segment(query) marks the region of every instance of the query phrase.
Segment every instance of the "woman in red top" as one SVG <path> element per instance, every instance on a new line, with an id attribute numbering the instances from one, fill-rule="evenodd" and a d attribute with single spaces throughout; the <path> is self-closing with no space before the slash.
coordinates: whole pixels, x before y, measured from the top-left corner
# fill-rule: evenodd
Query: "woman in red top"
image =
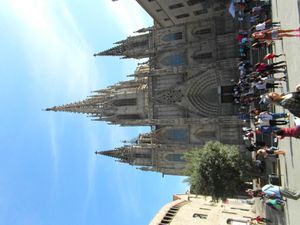
<path id="1" fill-rule="evenodd" d="M 277 69 L 285 69 L 286 67 L 285 63 L 287 62 L 284 61 L 279 61 L 281 62 L 271 63 L 272 64 L 259 63 L 255 64 L 256 73 L 257 72 L 258 72 L 262 73 L 270 71 L 270 72 L 277 71 Z M 279 71 L 282 72 L 284 71 Z"/>
<path id="2" fill-rule="evenodd" d="M 289 34 L 292 32 L 299 32 L 300 30 L 300 28 L 296 28 L 298 29 L 289 30 L 275 29 L 264 30 L 259 32 L 254 32 L 252 35 L 252 36 L 254 39 L 263 40 L 279 40 L 283 38 L 284 37 L 300 37 L 300 34 Z"/>
<path id="3" fill-rule="evenodd" d="M 280 128 L 279 130 L 274 131 L 275 136 L 277 136 L 277 138 L 282 139 L 285 137 L 289 137 L 300 138 L 300 125 L 296 125 L 298 126 L 284 128 Z"/>
<path id="4" fill-rule="evenodd" d="M 281 56 L 285 56 L 285 54 L 278 54 L 278 55 L 271 53 L 267 54 L 264 58 L 264 60 L 270 60 L 274 58 L 277 58 Z"/>

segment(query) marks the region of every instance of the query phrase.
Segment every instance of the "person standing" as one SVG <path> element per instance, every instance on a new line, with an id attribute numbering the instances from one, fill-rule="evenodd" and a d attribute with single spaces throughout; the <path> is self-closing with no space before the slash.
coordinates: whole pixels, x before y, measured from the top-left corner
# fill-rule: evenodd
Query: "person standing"
<path id="1" fill-rule="evenodd" d="M 300 29 L 298 28 L 296 29 L 285 30 L 279 29 L 273 29 L 265 30 L 257 32 L 254 32 L 252 35 L 253 38 L 257 40 L 279 40 L 283 38 L 284 37 L 300 37 L 300 34 L 292 34 L 292 32 L 299 32 Z"/>
<path id="2" fill-rule="evenodd" d="M 294 115 L 298 117 L 300 117 L 300 92 L 298 91 L 296 92 L 291 92 L 287 93 L 279 94 L 275 92 L 271 92 L 267 94 L 266 95 L 265 97 L 272 103 L 279 105 L 286 109 L 287 109 Z"/>
<path id="3" fill-rule="evenodd" d="M 264 60 L 269 60 L 283 56 L 285 56 L 285 54 L 278 54 L 278 55 L 271 53 L 267 54 L 264 58 Z"/>
<path id="4" fill-rule="evenodd" d="M 269 156 L 276 155 L 285 155 L 285 151 L 277 148 L 278 147 L 271 146 L 273 147 L 268 148 L 268 147 L 261 149 L 260 149 L 257 151 L 257 155 L 260 155 L 264 157 L 265 158 Z"/>
<path id="5" fill-rule="evenodd" d="M 268 198 L 277 198 L 282 199 L 282 197 L 291 198 L 289 199 L 298 200 L 300 197 L 300 193 L 299 191 L 295 191 L 285 187 L 281 187 L 276 185 L 270 184 L 266 184 L 268 185 L 263 186 L 261 190 L 263 195 Z"/>
<path id="6" fill-rule="evenodd" d="M 285 137 L 289 137 L 300 138 L 300 125 L 296 125 L 298 126 L 291 127 L 279 128 L 279 130 L 275 130 L 273 133 L 278 139 L 283 139 Z"/>

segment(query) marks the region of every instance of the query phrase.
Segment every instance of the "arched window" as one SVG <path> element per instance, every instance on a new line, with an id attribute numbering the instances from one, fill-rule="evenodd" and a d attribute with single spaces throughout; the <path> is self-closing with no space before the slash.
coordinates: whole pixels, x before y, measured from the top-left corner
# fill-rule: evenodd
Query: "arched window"
<path id="1" fill-rule="evenodd" d="M 178 66 L 182 65 L 186 63 L 186 61 L 185 57 L 183 53 L 179 53 L 177 54 L 169 55 L 165 57 L 161 60 L 161 63 L 166 66 Z"/>
<path id="2" fill-rule="evenodd" d="M 182 32 L 178 32 L 176 33 L 171 33 L 163 36 L 161 39 L 162 40 L 166 42 L 180 40 L 182 39 Z"/>

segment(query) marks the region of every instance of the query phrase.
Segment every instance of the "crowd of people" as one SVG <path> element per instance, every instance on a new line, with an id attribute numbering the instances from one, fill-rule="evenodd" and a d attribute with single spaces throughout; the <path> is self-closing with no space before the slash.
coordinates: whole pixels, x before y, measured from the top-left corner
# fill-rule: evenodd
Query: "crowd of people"
<path id="1" fill-rule="evenodd" d="M 250 1 L 240 0 L 242 1 L 235 1 L 239 8 L 238 15 L 238 20 L 240 23 L 240 29 L 236 37 L 239 44 L 239 52 L 241 61 L 238 65 L 239 73 L 239 79 L 235 84 L 233 90 L 233 103 L 239 105 L 240 109 L 240 119 L 246 122 L 250 122 L 254 126 L 248 127 L 243 127 L 243 138 L 248 143 L 247 148 L 249 151 L 254 152 L 257 158 L 265 158 L 272 156 L 285 155 L 287 151 L 261 141 L 257 141 L 258 135 L 268 135 L 272 139 L 280 140 L 286 137 L 300 138 L 300 126 L 289 124 L 290 116 L 300 117 L 300 85 L 296 86 L 295 92 L 282 93 L 282 88 L 287 80 L 287 65 L 285 59 L 285 54 L 274 54 L 271 47 L 274 41 L 286 38 L 300 37 L 300 28 L 286 29 L 281 28 L 280 22 L 271 20 L 269 15 L 270 11 L 270 4 L 263 4 L 250 8 L 248 4 Z M 300 198 L 300 192 L 293 191 L 287 188 L 283 188 L 272 184 L 268 184 L 261 189 L 253 190 L 249 190 L 249 196 L 262 198 L 265 203 L 275 209 L 279 209 L 285 204 L 284 197 L 296 200 Z M 256 51 L 258 48 L 266 53 L 261 62 L 254 64 L 250 58 L 250 50 Z M 273 113 L 274 106 L 280 106 L 282 113 Z M 260 165 L 261 172 L 265 169 Z M 245 26 L 245 20 L 248 24 L 248 27 Z"/>

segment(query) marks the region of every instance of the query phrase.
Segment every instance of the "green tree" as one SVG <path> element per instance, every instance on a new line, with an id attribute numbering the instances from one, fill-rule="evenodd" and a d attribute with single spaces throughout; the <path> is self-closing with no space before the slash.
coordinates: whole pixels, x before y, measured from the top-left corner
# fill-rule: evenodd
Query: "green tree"
<path id="1" fill-rule="evenodd" d="M 240 190 L 245 181 L 252 179 L 252 171 L 251 161 L 244 159 L 236 146 L 230 145 L 225 145 L 218 142 L 211 142 L 206 143 L 202 148 L 193 149 L 185 154 L 184 157 L 187 162 L 187 167 L 185 172 L 188 177 L 187 180 L 191 186 L 191 190 L 193 194 L 210 195 L 215 200 L 231 197 Z"/>

